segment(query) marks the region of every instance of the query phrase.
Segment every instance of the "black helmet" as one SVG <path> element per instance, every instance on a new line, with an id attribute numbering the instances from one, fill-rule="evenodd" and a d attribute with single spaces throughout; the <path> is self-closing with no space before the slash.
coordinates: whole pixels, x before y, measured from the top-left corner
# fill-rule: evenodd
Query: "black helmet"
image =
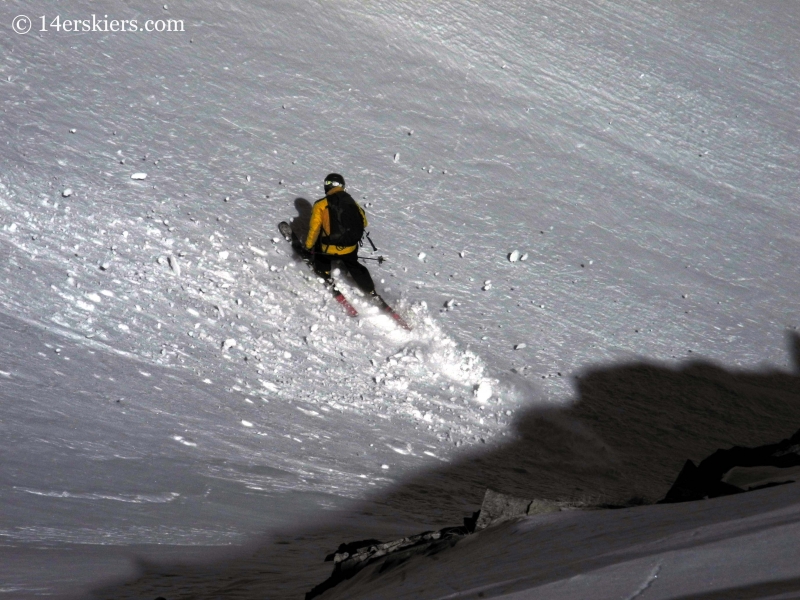
<path id="1" fill-rule="evenodd" d="M 332 189 L 336 187 L 340 187 L 345 188 L 345 181 L 342 175 L 335 173 L 330 173 L 325 177 L 324 184 L 324 189 L 326 193 Z"/>

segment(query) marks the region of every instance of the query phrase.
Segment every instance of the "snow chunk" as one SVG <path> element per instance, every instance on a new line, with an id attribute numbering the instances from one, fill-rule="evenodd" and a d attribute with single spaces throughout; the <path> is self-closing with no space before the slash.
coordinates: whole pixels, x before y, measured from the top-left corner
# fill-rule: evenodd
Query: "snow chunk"
<path id="1" fill-rule="evenodd" d="M 229 282 L 233 283 L 236 281 L 233 275 L 227 271 L 222 270 L 218 271 L 208 271 L 208 272 Z"/>
<path id="2" fill-rule="evenodd" d="M 73 194 L 73 190 L 71 188 L 67 188 L 62 191 L 62 197 L 69 197 Z"/>
<path id="3" fill-rule="evenodd" d="M 221 251 L 218 253 L 220 260 L 226 261 L 229 256 L 229 252 L 227 251 Z"/>
<path id="4" fill-rule="evenodd" d="M 427 256 L 425 252 L 420 252 L 418 255 L 418 260 L 423 261 L 425 260 L 426 256 Z"/>
<path id="5" fill-rule="evenodd" d="M 138 173 L 134 173 L 131 175 L 131 179 L 136 180 L 144 180 L 147 178 L 147 174 L 142 172 L 136 172 Z"/>
<path id="6" fill-rule="evenodd" d="M 476 401 L 482 404 L 487 402 L 492 397 L 493 391 L 490 383 L 484 380 L 474 387 L 473 394 Z"/>
<path id="7" fill-rule="evenodd" d="M 520 350 L 526 348 L 526 344 L 524 343 L 519 343 L 514 346 L 514 350 Z"/>
<path id="8" fill-rule="evenodd" d="M 306 409 L 299 406 L 295 406 L 296 409 L 303 413 L 307 415 L 316 417 L 323 418 L 317 411 Z"/>
<path id="9" fill-rule="evenodd" d="M 507 259 L 508 257 L 509 262 L 517 262 L 520 258 L 520 252 L 517 250 L 513 250 L 512 252 L 508 254 Z"/>
<path id="10" fill-rule="evenodd" d="M 101 297 L 96 293 L 91 292 L 93 293 L 87 293 L 86 292 L 85 297 L 93 302 L 98 303 L 102 301 Z"/>
<path id="11" fill-rule="evenodd" d="M 222 347 L 223 351 L 227 351 L 231 348 L 236 347 L 237 343 L 235 339 L 231 338 L 227 338 L 229 339 L 225 339 L 222 343 Z"/>
<path id="12" fill-rule="evenodd" d="M 170 254 L 167 258 L 168 264 L 170 268 L 176 276 L 180 276 L 181 272 L 180 266 L 176 257 Z"/>
<path id="13" fill-rule="evenodd" d="M 519 260 L 522 261 L 526 261 L 528 258 L 528 253 L 524 253 L 520 256 Z"/>
<path id="14" fill-rule="evenodd" d="M 253 423 L 246 420 L 242 420 L 241 423 L 243 426 L 248 427 L 252 427 L 254 426 Z"/>
<path id="15" fill-rule="evenodd" d="M 260 384 L 261 383 L 263 387 L 272 392 L 277 392 L 279 388 L 275 384 L 268 381 L 260 380 Z"/>

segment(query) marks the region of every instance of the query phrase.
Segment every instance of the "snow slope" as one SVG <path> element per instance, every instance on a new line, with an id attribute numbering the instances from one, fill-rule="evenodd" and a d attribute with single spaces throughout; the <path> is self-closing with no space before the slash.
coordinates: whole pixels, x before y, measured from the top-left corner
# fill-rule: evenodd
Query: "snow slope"
<path id="1" fill-rule="evenodd" d="M 474 508 L 489 482 L 528 495 L 599 501 L 659 498 L 686 457 L 700 458 L 721 445 L 772 443 L 797 429 L 796 386 L 784 336 L 798 327 L 796 160 L 798 140 L 796 43 L 800 14 L 784 2 L 654 5 L 636 1 L 516 4 L 497 2 L 229 2 L 130 3 L 38 0 L 34 5 L 12 0 L 2 6 L 0 122 L 0 302 L 4 335 L 0 382 L 3 467 L 0 512 L 0 589 L 10 596 L 51 593 L 128 572 L 130 551 L 156 559 L 188 555 L 186 548 L 239 544 L 254 533 L 304 539 L 283 574 L 315 560 L 344 538 L 400 534 L 455 522 Z M 415 326 L 408 334 L 368 308 L 357 321 L 345 318 L 276 233 L 277 221 L 295 216 L 301 228 L 326 172 L 340 171 L 369 213 L 373 238 L 388 262 L 370 265 L 382 292 Z M 180 19 L 183 33 L 40 32 L 41 18 L 85 19 L 94 14 L 114 19 Z M 317 582 L 322 566 L 277 587 L 289 597 Z M 20 13 L 32 17 L 35 30 L 19 36 L 9 26 Z"/>

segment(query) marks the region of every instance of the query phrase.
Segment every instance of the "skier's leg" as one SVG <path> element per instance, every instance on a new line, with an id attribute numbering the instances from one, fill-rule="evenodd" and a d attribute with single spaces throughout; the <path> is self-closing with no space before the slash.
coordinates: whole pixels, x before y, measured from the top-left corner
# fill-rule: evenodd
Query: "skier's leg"
<path id="1" fill-rule="evenodd" d="M 324 279 L 328 284 L 332 283 L 331 272 L 331 256 L 317 251 L 314 255 L 313 265 L 315 273 L 320 277 Z"/>
<path id="2" fill-rule="evenodd" d="M 345 265 L 354 281 L 363 292 L 369 295 L 375 294 L 375 286 L 372 278 L 367 268 L 358 262 L 357 250 L 350 254 L 339 257 Z"/>

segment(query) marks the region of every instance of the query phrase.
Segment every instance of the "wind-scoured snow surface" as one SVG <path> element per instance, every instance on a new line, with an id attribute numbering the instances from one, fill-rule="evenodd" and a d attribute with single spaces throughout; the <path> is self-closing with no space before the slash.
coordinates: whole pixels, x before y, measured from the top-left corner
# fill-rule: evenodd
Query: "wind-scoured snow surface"
<path id="1" fill-rule="evenodd" d="M 0 8 L 0 331 L 0 596 L 11 597 L 73 593 L 132 573 L 131 556 L 158 561 L 191 560 L 191 548 L 262 543 L 232 577 L 222 567 L 159 579 L 159 567 L 109 596 L 213 597 L 225 582 L 227 597 L 296 597 L 328 574 L 320 558 L 344 540 L 405 534 L 454 523 L 477 507 L 486 484 L 510 493 L 592 503 L 661 498 L 686 458 L 700 459 L 719 446 L 773 443 L 799 428 L 800 407 L 786 335 L 799 326 L 797 159 L 800 142 L 800 13 L 793 3 L 495 2 L 110 2 L 9 1 Z M 302 232 L 325 173 L 340 172 L 369 215 L 371 234 L 385 263 L 368 263 L 381 293 L 414 327 L 408 333 L 362 301 L 345 276 L 339 279 L 362 316 L 348 319 L 279 235 L 276 223 L 291 217 Z M 181 20 L 183 32 L 57 32 L 52 20 L 92 20 Z M 10 27 L 18 14 L 32 18 L 32 32 L 20 35 Z"/>

